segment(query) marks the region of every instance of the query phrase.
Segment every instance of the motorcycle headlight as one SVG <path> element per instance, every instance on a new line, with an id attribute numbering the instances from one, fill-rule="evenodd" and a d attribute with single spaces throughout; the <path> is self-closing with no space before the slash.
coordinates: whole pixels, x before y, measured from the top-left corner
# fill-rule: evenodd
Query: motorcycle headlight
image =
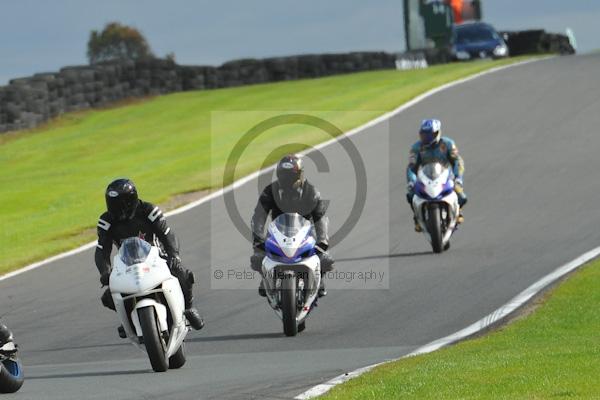
<path id="1" fill-rule="evenodd" d="M 471 57 L 469 53 L 465 51 L 456 51 L 456 53 L 455 54 L 457 59 L 462 60 L 469 60 Z"/>
<path id="2" fill-rule="evenodd" d="M 503 57 L 507 55 L 508 55 L 508 49 L 506 45 L 498 45 L 494 50 L 493 52 L 495 56 L 499 57 Z"/>

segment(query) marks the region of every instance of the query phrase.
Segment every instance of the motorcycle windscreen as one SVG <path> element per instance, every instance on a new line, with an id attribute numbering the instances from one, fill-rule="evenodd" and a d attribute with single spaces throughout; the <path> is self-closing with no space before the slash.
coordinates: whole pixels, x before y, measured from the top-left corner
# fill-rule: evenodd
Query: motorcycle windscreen
<path id="1" fill-rule="evenodd" d="M 429 163 L 423 166 L 422 169 L 423 174 L 429 179 L 431 180 L 435 180 L 441 176 L 447 169 L 447 166 L 445 166 L 438 162 L 433 162 L 435 163 Z"/>
<path id="2" fill-rule="evenodd" d="M 312 224 L 306 219 L 298 214 L 287 213 L 279 215 L 273 222 L 280 233 L 287 237 L 293 237 L 301 230 L 308 225 L 309 226 Z"/>
<path id="3" fill-rule="evenodd" d="M 132 237 L 124 240 L 121 245 L 119 249 L 119 256 L 125 265 L 131 265 L 140 263 L 146 260 L 149 254 L 151 249 L 151 245 L 147 242 L 137 237 Z"/>

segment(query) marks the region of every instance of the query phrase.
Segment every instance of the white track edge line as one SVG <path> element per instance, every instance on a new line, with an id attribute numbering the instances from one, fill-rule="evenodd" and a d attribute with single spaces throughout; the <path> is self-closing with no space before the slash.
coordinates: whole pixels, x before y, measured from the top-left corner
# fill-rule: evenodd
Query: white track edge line
<path id="1" fill-rule="evenodd" d="M 600 247 L 596 247 L 564 265 L 540 279 L 502 306 L 478 321 L 459 331 L 420 347 L 408 354 L 400 357 L 364 367 L 358 369 L 338 376 L 322 384 L 317 385 L 302 393 L 294 398 L 298 400 L 305 400 L 314 398 L 328 392 L 331 388 L 361 375 L 378 366 L 405 358 L 433 352 L 441 348 L 473 335 L 483 330 L 506 317 L 519 308 L 527 303 L 530 299 L 552 283 L 600 255 Z"/>
<path id="2" fill-rule="evenodd" d="M 346 138 L 361 132 L 377 124 L 398 114 L 432 96 L 438 93 L 453 87 L 502 70 L 535 62 L 546 60 L 555 56 L 534 58 L 502 66 L 496 67 L 441 85 L 422 94 L 403 104 L 395 109 L 376 118 L 337 137 L 316 145 L 310 149 L 299 154 L 305 154 L 311 151 L 318 150 Z M 275 165 L 271 165 L 261 170 L 257 171 L 237 180 L 226 187 L 211 193 L 200 199 L 166 213 L 166 216 L 178 215 L 207 202 L 243 185 L 255 178 L 273 169 Z M 28 265 L 22 268 L 0 276 L 0 281 L 6 280 L 13 277 L 38 268 L 49 263 L 60 260 L 87 250 L 95 246 L 96 241 L 93 241 L 76 248 Z"/>

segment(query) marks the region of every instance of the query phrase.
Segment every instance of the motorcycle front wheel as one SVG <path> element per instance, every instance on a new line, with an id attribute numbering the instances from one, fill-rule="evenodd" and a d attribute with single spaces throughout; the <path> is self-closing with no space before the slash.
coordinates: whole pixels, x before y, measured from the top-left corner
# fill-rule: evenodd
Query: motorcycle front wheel
<path id="1" fill-rule="evenodd" d="M 13 393 L 18 391 L 22 386 L 24 382 L 24 379 L 22 367 L 20 360 L 17 358 L 13 359 L 11 358 L 3 359 L 0 365 L 0 393 Z"/>
<path id="2" fill-rule="evenodd" d="M 442 241 L 443 241 L 442 223 L 441 214 L 441 210 L 439 204 L 433 203 L 428 206 L 428 216 L 427 225 L 431 240 L 432 249 L 434 253 L 440 253 L 444 250 Z"/>
<path id="3" fill-rule="evenodd" d="M 282 278 L 281 287 L 281 305 L 282 317 L 284 332 L 285 336 L 296 336 L 298 332 L 298 327 L 296 319 L 297 313 L 296 284 L 296 278 L 295 274 L 291 273 L 286 275 Z"/>
<path id="4" fill-rule="evenodd" d="M 152 368 L 156 372 L 165 372 L 168 368 L 168 360 L 165 354 L 164 343 L 159 330 L 156 315 L 154 308 L 149 306 L 138 309 L 138 315 L 143 336 L 144 343 Z"/>

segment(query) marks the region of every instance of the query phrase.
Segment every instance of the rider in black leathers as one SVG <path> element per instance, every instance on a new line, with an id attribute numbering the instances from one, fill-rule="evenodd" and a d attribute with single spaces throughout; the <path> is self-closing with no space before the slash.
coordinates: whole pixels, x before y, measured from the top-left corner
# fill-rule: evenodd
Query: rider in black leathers
<path id="1" fill-rule="evenodd" d="M 316 234 L 317 246 L 321 263 L 321 272 L 322 276 L 333 269 L 334 260 L 327 252 L 329 239 L 328 234 L 328 221 L 325 215 L 326 209 L 326 204 L 320 197 L 319 191 L 305 179 L 302 159 L 296 155 L 287 155 L 280 160 L 276 170 L 277 180 L 264 188 L 260 196 L 253 215 L 251 223 L 253 236 L 253 247 L 254 253 L 251 257 L 251 269 L 260 272 L 264 256 L 265 224 L 270 213 L 273 220 L 283 213 L 296 213 L 313 222 Z M 325 296 L 326 292 L 323 278 L 318 292 L 320 297 Z M 258 293 L 265 297 L 265 292 L 261 282 Z"/>
<path id="2" fill-rule="evenodd" d="M 113 244 L 119 247 L 124 239 L 131 237 L 139 237 L 153 245 L 159 247 L 161 254 L 167 261 L 172 274 L 179 279 L 185 301 L 185 315 L 193 328 L 197 330 L 203 328 L 204 322 L 197 310 L 193 306 L 193 297 L 192 286 L 194 282 L 194 276 L 192 272 L 182 266 L 181 259 L 179 255 L 179 243 L 171 228 L 167 225 L 166 218 L 159 207 L 139 199 L 136 187 L 130 179 L 117 179 L 109 184 L 105 193 L 107 211 L 100 216 L 97 229 L 98 239 L 95 254 L 95 262 L 101 276 L 100 281 L 103 286 L 108 285 L 111 268 L 111 253 Z M 114 311 L 115 308 L 109 288 L 101 297 L 103 304 Z M 120 328 L 119 332 L 122 337 L 124 332 Z"/>

